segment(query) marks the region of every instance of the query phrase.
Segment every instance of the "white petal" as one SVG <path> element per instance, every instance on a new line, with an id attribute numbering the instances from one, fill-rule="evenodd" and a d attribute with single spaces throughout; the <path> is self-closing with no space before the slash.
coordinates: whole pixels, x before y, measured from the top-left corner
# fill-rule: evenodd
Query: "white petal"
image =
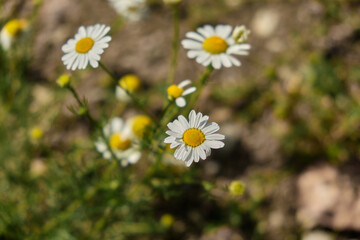
<path id="1" fill-rule="evenodd" d="M 102 141 L 97 141 L 96 143 L 95 141 L 95 146 L 98 152 L 102 152 L 106 151 L 107 147 L 107 145 Z"/>
<path id="2" fill-rule="evenodd" d="M 171 150 L 172 149 L 180 145 L 182 143 L 178 142 L 174 141 L 176 142 L 172 142 L 170 146 Z"/>
<path id="3" fill-rule="evenodd" d="M 107 160 L 110 160 L 112 156 L 110 152 L 111 151 L 105 151 L 107 152 L 103 152 L 103 158 Z"/>
<path id="4" fill-rule="evenodd" d="M 207 63 L 208 66 L 211 60 L 211 55 L 208 53 L 204 51 L 196 58 L 196 62 L 200 63 L 198 64 L 203 64 L 204 66 L 204 62 L 209 61 L 208 65 Z"/>
<path id="5" fill-rule="evenodd" d="M 202 49 L 202 44 L 196 41 L 188 39 L 186 39 L 181 42 L 181 43 L 184 48 L 189 49 L 193 49 L 198 50 Z"/>
<path id="6" fill-rule="evenodd" d="M 221 64 L 220 57 L 218 55 L 214 55 L 210 58 L 212 58 L 212 65 L 215 69 L 219 69 L 221 68 Z"/>
<path id="7" fill-rule="evenodd" d="M 174 136 L 169 136 L 164 139 L 164 143 L 165 143 L 169 144 L 174 142 L 176 139 Z"/>
<path id="8" fill-rule="evenodd" d="M 220 58 L 222 65 L 223 65 L 228 68 L 232 66 L 232 64 L 230 60 L 226 54 L 222 54 L 221 53 Z"/>
<path id="9" fill-rule="evenodd" d="M 188 85 L 191 84 L 191 80 L 187 79 L 185 80 L 184 80 L 178 84 L 179 89 L 180 88 L 183 88 Z"/>
<path id="10" fill-rule="evenodd" d="M 176 124 L 173 122 L 169 122 L 167 125 L 168 128 L 172 131 L 178 133 L 182 133 L 182 131 L 178 124 Z"/>
<path id="11" fill-rule="evenodd" d="M 178 116 L 179 121 L 182 125 L 184 128 L 184 129 L 188 129 L 190 127 L 188 122 L 184 116 L 183 115 L 179 115 L 181 116 Z"/>
<path id="12" fill-rule="evenodd" d="M 203 28 L 206 32 L 210 34 L 210 36 L 212 36 L 216 34 L 215 31 L 214 27 L 210 25 L 205 25 Z"/>
<path id="13" fill-rule="evenodd" d="M 224 39 L 228 38 L 230 35 L 232 31 L 232 27 L 229 25 L 217 25 L 215 31 L 218 36 L 223 38 Z"/>
<path id="14" fill-rule="evenodd" d="M 138 151 L 133 152 L 131 155 L 128 156 L 128 162 L 131 164 L 135 164 L 140 159 L 141 155 L 142 154 Z"/>
<path id="15" fill-rule="evenodd" d="M 186 37 L 189 38 L 200 41 L 201 42 L 202 42 L 206 39 L 204 37 L 197 33 L 192 31 L 193 32 L 188 32 L 186 33 Z"/>
<path id="16" fill-rule="evenodd" d="M 203 54 L 205 52 L 202 50 L 189 50 L 187 53 L 188 58 L 193 59 L 191 58 L 196 58 Z"/>
<path id="17" fill-rule="evenodd" d="M 220 128 L 218 124 L 214 122 L 211 123 L 206 126 L 201 130 L 203 131 L 205 135 L 214 133 L 215 132 L 219 130 Z"/>
<path id="18" fill-rule="evenodd" d="M 203 129 L 207 123 L 207 122 L 209 118 L 209 116 L 205 115 L 200 119 L 199 124 L 197 127 L 200 129 Z"/>
<path id="19" fill-rule="evenodd" d="M 184 97 L 177 97 L 175 101 L 177 106 L 181 108 L 185 107 L 186 105 L 186 101 Z"/>
<path id="20" fill-rule="evenodd" d="M 110 132 L 113 133 L 120 132 L 122 131 L 123 125 L 124 123 L 122 119 L 118 117 L 116 117 L 112 119 L 110 125 Z"/>
<path id="21" fill-rule="evenodd" d="M 182 96 L 185 96 L 190 94 L 196 91 L 196 87 L 192 87 L 187 89 L 182 93 Z"/>
<path id="22" fill-rule="evenodd" d="M 208 134 L 210 135 L 206 135 L 206 139 L 209 140 L 221 140 L 225 139 L 225 136 L 221 134 Z"/>
<path id="23" fill-rule="evenodd" d="M 206 145 L 211 148 L 216 149 L 218 149 L 224 147 L 225 144 L 223 142 L 219 141 L 206 140 L 204 143 Z"/>
<path id="24" fill-rule="evenodd" d="M 229 55 L 228 56 L 228 57 L 232 63 L 233 65 L 237 66 L 241 66 L 241 65 L 240 61 L 233 57 Z"/>
<path id="25" fill-rule="evenodd" d="M 167 134 L 171 136 L 173 136 L 177 138 L 182 138 L 182 134 L 168 130 L 167 129 L 166 134 Z"/>
<path id="26" fill-rule="evenodd" d="M 189 114 L 189 120 L 190 128 L 194 128 L 197 114 L 196 113 L 193 109 Z"/>

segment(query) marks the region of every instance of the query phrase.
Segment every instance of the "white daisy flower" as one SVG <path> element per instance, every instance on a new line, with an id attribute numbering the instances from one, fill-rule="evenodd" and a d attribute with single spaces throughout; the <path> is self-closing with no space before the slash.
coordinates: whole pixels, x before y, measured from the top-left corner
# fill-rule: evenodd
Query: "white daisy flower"
<path id="1" fill-rule="evenodd" d="M 207 124 L 209 117 L 200 113 L 196 113 L 193 109 L 189 115 L 189 122 L 185 117 L 181 115 L 175 120 L 167 124 L 170 130 L 166 131 L 169 136 L 164 141 L 165 143 L 170 144 L 170 148 L 177 148 L 174 153 L 175 158 L 179 160 L 185 161 L 186 166 L 190 166 L 193 162 L 197 162 L 201 159 L 205 160 L 211 153 L 211 149 L 218 149 L 224 147 L 224 143 L 220 141 L 225 139 L 224 135 L 215 133 L 220 129 L 218 124 L 214 122 Z"/>
<path id="2" fill-rule="evenodd" d="M 5 24 L 0 33 L 0 43 L 2 47 L 4 50 L 8 50 L 10 47 L 12 43 L 14 38 L 18 35 L 24 30 L 28 27 L 28 21 L 25 19 L 12 19 Z"/>
<path id="3" fill-rule="evenodd" d="M 218 25 L 215 27 L 208 25 L 202 27 L 198 27 L 197 32 L 188 32 L 185 36 L 189 39 L 186 39 L 181 42 L 184 48 L 189 50 L 187 54 L 188 58 L 195 58 L 198 63 L 207 66 L 212 65 L 214 69 L 219 69 L 223 66 L 226 67 L 237 66 L 241 65 L 240 61 L 231 55 L 248 55 L 248 50 L 250 49 L 250 45 L 246 43 L 237 44 L 232 37 L 232 26 L 228 25 Z"/>
<path id="4" fill-rule="evenodd" d="M 100 61 L 100 56 L 109 45 L 108 43 L 111 41 L 111 37 L 106 34 L 110 31 L 110 27 L 103 24 L 98 24 L 86 27 L 82 26 L 78 29 L 78 32 L 73 39 L 69 39 L 67 43 L 62 46 L 62 50 L 65 54 L 62 58 L 62 60 L 67 69 L 75 70 L 76 69 L 85 69 L 89 63 L 93 68 L 97 68 L 99 64 L 98 61 Z"/>
<path id="5" fill-rule="evenodd" d="M 108 0 L 109 2 L 117 13 L 122 16 L 126 19 L 130 21 L 138 21 L 144 18 L 145 17 L 148 10 L 148 8 L 146 4 L 146 0 Z"/>
<path id="6" fill-rule="evenodd" d="M 167 90 L 169 100 L 175 100 L 176 105 L 179 107 L 185 107 L 186 103 L 184 96 L 188 95 L 196 91 L 196 87 L 191 87 L 184 90 L 184 87 L 189 86 L 187 85 L 191 84 L 191 81 L 187 79 L 181 82 L 177 85 L 171 85 Z"/>
<path id="7" fill-rule="evenodd" d="M 104 139 L 100 138 L 95 142 L 95 146 L 98 152 L 102 154 L 103 158 L 110 160 L 112 155 L 108 147 L 109 145 L 116 158 L 120 161 L 121 165 L 125 167 L 129 164 L 135 164 L 140 159 L 141 155 L 140 151 L 137 145 L 132 137 L 133 133 L 130 125 L 127 121 L 126 124 L 121 118 L 115 117 L 103 128 L 103 132 L 105 136 L 109 142 L 105 144 Z"/>

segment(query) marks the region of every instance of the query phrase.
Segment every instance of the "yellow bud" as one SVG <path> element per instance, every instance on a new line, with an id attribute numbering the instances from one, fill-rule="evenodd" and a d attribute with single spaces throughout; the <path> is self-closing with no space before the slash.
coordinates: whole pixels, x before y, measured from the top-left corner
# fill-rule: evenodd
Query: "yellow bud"
<path id="1" fill-rule="evenodd" d="M 119 85 L 124 89 L 131 93 L 132 93 L 139 90 L 141 86 L 141 84 L 140 79 L 136 76 L 132 74 L 128 74 L 124 76 L 119 80 Z"/>
<path id="2" fill-rule="evenodd" d="M 237 43 L 242 43 L 246 42 L 250 33 L 250 30 L 249 30 L 243 25 L 239 26 L 238 26 L 233 30 L 232 37 L 235 41 Z"/>
<path id="3" fill-rule="evenodd" d="M 234 195 L 239 195 L 237 196 L 243 195 L 245 188 L 245 184 L 241 181 L 232 181 L 228 188 L 230 193 Z"/>
<path id="4" fill-rule="evenodd" d="M 181 96 L 184 90 L 184 89 L 181 88 L 176 85 L 171 85 L 167 90 L 168 96 L 170 100 L 175 99 Z"/>
<path id="5" fill-rule="evenodd" d="M 57 84 L 61 87 L 64 88 L 68 86 L 69 86 L 71 79 L 69 75 L 65 74 L 61 75 L 57 80 Z"/>
<path id="6" fill-rule="evenodd" d="M 173 225 L 174 221 L 174 217 L 170 214 L 166 214 L 162 215 L 162 216 L 160 220 L 161 225 L 165 227 L 171 227 Z"/>
<path id="7" fill-rule="evenodd" d="M 34 127 L 30 130 L 30 134 L 31 138 L 36 140 L 42 138 L 44 133 L 43 132 L 42 128 L 38 127 Z"/>
<path id="8" fill-rule="evenodd" d="M 27 28 L 28 23 L 27 20 L 23 19 L 14 19 L 7 22 L 4 27 L 5 29 L 9 34 L 10 35 L 14 37 L 15 36 L 21 31 Z"/>
<path id="9" fill-rule="evenodd" d="M 148 116 L 142 115 L 135 117 L 134 121 L 133 122 L 132 128 L 133 132 L 137 137 L 142 138 L 143 138 L 144 135 L 147 129 L 151 124 L 152 121 L 151 120 Z"/>

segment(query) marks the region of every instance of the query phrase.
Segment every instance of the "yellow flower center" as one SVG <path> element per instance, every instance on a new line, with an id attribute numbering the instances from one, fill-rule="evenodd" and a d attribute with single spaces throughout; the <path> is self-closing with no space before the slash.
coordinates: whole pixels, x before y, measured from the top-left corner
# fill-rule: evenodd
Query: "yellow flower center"
<path id="1" fill-rule="evenodd" d="M 109 144 L 112 149 L 122 150 L 126 150 L 127 149 L 131 146 L 131 142 L 128 138 L 124 138 L 119 134 L 114 134 L 110 137 L 110 141 Z"/>
<path id="2" fill-rule="evenodd" d="M 12 36 L 16 36 L 20 31 L 26 27 L 26 20 L 22 20 L 14 19 L 6 23 L 5 28 L 8 33 Z"/>
<path id="3" fill-rule="evenodd" d="M 131 93 L 138 90 L 140 87 L 141 86 L 140 79 L 136 76 L 132 74 L 127 74 L 129 75 L 126 75 L 120 79 L 119 84 L 120 86 Z"/>
<path id="4" fill-rule="evenodd" d="M 147 129 L 151 124 L 151 120 L 148 116 L 142 115 L 137 117 L 136 117 L 133 123 L 133 124 L 132 128 L 135 135 L 141 138 L 143 138 L 144 135 Z"/>
<path id="5" fill-rule="evenodd" d="M 183 135 L 183 140 L 185 144 L 189 146 L 194 148 L 199 146 L 205 141 L 205 137 L 204 133 L 200 130 L 195 128 L 190 128 L 185 131 Z"/>
<path id="6" fill-rule="evenodd" d="M 94 40 L 88 37 L 87 37 L 80 39 L 76 44 L 75 50 L 79 53 L 86 53 L 92 48 L 94 44 Z"/>
<path id="7" fill-rule="evenodd" d="M 69 85 L 70 83 L 70 76 L 66 74 L 64 74 L 60 76 L 57 80 L 57 84 L 61 87 L 65 87 Z"/>
<path id="8" fill-rule="evenodd" d="M 219 54 L 224 52 L 227 50 L 228 46 L 227 42 L 223 39 L 217 36 L 211 36 L 213 37 L 206 38 L 204 42 L 203 43 L 203 48 L 208 52 L 212 54 Z"/>
<path id="9" fill-rule="evenodd" d="M 176 85 L 171 85 L 167 90 L 169 98 L 173 99 L 176 98 L 180 97 L 184 90 L 184 89 L 179 87 Z"/>
<path id="10" fill-rule="evenodd" d="M 35 127 L 31 129 L 30 134 L 33 139 L 38 139 L 42 138 L 44 133 L 43 132 L 42 128 L 39 127 Z"/>

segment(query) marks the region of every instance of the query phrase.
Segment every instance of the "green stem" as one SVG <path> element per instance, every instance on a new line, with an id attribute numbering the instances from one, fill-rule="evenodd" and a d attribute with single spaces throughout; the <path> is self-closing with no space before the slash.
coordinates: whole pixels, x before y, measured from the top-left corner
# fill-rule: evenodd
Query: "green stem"
<path id="1" fill-rule="evenodd" d="M 212 73 L 214 69 L 212 66 L 213 65 L 209 65 L 200 77 L 196 83 L 197 89 L 195 93 L 192 96 L 186 109 L 186 111 L 184 111 L 184 115 L 186 116 L 194 106 L 200 95 L 204 87 L 207 83 L 211 74 Z"/>
<path id="2" fill-rule="evenodd" d="M 135 105 L 140 110 L 145 114 L 152 118 L 156 123 L 157 121 L 157 119 L 148 111 L 144 107 L 135 97 L 135 96 L 126 89 L 125 89 L 121 86 L 118 84 L 118 80 L 112 72 L 108 70 L 108 68 L 101 62 L 99 62 L 100 67 L 114 80 L 117 86 L 123 89 L 130 98 Z"/>
<path id="3" fill-rule="evenodd" d="M 168 76 L 167 80 L 167 84 L 170 85 L 174 82 L 175 75 L 177 66 L 177 62 L 180 42 L 180 4 L 176 4 L 172 6 L 173 14 L 173 32 L 172 49 L 170 67 Z"/>
<path id="4" fill-rule="evenodd" d="M 67 87 L 72 94 L 76 100 L 80 107 L 85 108 L 86 112 L 85 113 L 86 118 L 89 120 L 90 124 L 90 126 L 94 126 L 101 134 L 101 137 L 107 146 L 111 154 L 114 159 L 118 160 L 116 156 L 112 150 L 110 144 L 109 146 L 109 142 L 104 133 L 101 126 L 98 121 L 93 118 L 86 103 L 82 101 L 81 100 L 76 90 L 71 86 L 71 85 Z"/>

